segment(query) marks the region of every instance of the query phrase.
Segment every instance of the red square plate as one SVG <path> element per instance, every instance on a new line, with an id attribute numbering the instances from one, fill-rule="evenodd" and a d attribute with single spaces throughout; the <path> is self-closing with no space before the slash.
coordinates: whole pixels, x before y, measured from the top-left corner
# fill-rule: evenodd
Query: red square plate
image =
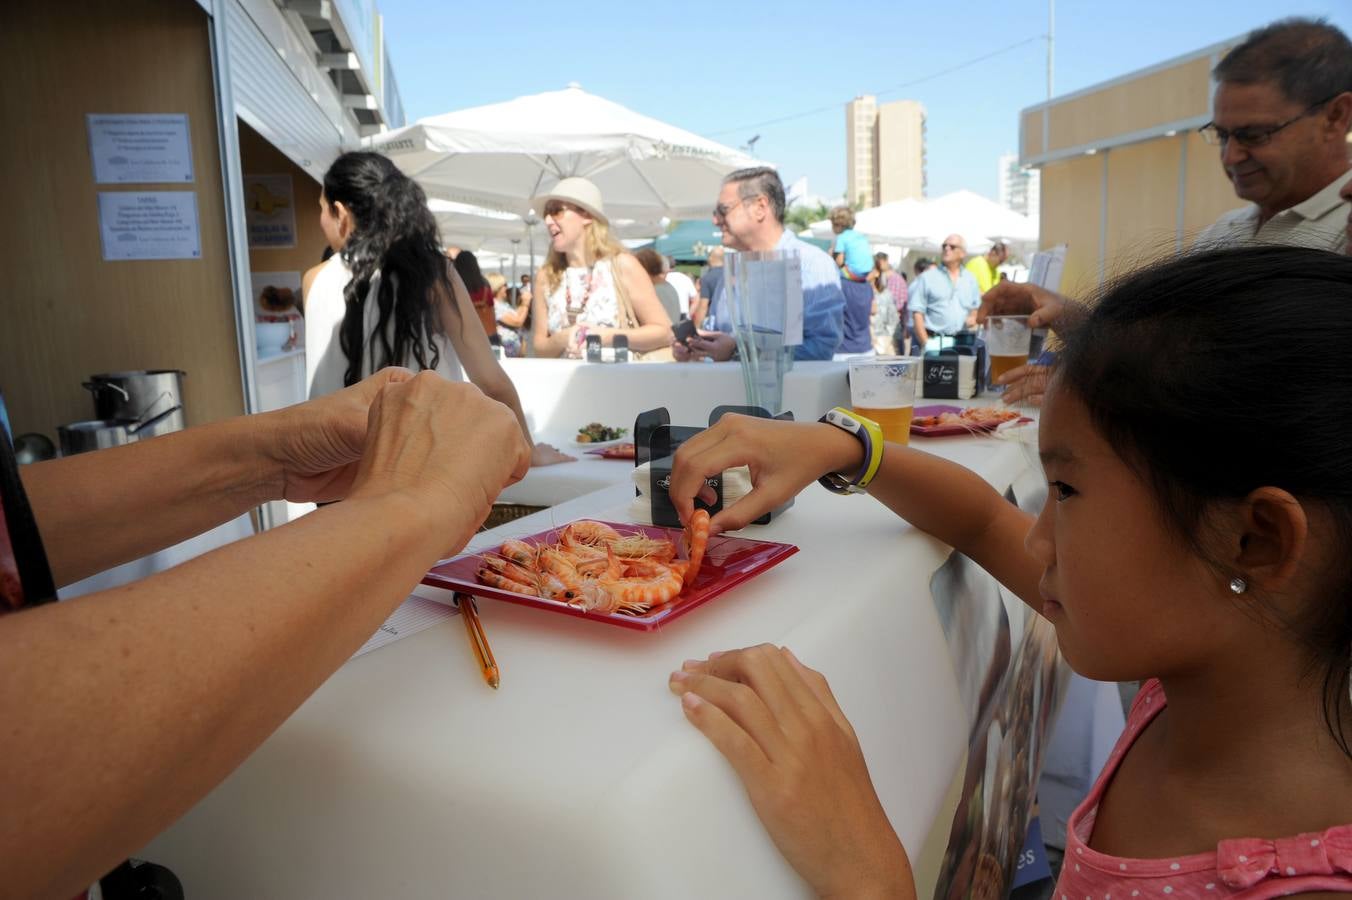
<path id="1" fill-rule="evenodd" d="M 431 569 L 421 581 L 427 585 L 467 593 L 477 597 L 502 600 L 635 630 L 654 631 L 798 552 L 798 548 L 790 544 L 761 541 L 726 535 L 710 537 L 700 570 L 693 583 L 674 599 L 641 615 L 587 612 L 559 601 L 501 590 L 478 582 L 475 576 L 481 552 L 498 552 L 501 545 L 471 554 L 464 554 Z M 621 534 L 634 534 L 680 542 L 681 530 L 676 528 L 606 522 Z M 557 542 L 561 526 L 520 539 L 532 545 Z"/>
<path id="2" fill-rule="evenodd" d="M 924 426 L 916 424 L 915 419 L 931 416 L 938 416 L 944 413 L 961 413 L 964 407 L 948 405 L 915 406 L 910 434 L 930 437 L 980 434 L 994 431 L 1005 422 L 991 423 L 951 424 Z M 1007 420 L 1009 422 L 1027 422 L 1033 421 L 1025 416 Z"/>

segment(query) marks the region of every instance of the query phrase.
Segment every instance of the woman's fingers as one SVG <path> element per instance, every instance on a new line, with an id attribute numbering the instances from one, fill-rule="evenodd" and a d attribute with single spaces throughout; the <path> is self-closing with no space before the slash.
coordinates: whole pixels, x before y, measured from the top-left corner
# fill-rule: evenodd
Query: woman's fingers
<path id="1" fill-rule="evenodd" d="M 750 685 L 709 674 L 682 670 L 671 674 L 668 688 L 682 697 L 692 693 L 707 703 L 716 707 L 754 743 L 761 757 L 768 762 L 773 760 L 782 753 L 784 736 L 779 724 L 760 695 Z"/>
<path id="2" fill-rule="evenodd" d="M 691 690 L 681 693 L 682 709 L 688 720 L 696 726 L 733 767 L 741 780 L 749 787 L 759 784 L 770 776 L 770 762 L 755 740 L 730 716 L 717 705 Z"/>

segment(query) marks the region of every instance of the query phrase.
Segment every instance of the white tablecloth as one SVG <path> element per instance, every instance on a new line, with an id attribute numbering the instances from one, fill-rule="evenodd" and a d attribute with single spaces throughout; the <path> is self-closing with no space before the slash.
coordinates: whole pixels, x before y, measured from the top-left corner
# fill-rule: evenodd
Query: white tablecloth
<path id="1" fill-rule="evenodd" d="M 481 617 L 503 674 L 500 692 L 483 684 L 458 617 L 346 664 L 227 780 L 138 856 L 171 866 L 192 897 L 529 897 L 650 898 L 803 896 L 806 890 L 762 830 L 734 774 L 708 742 L 684 719 L 666 678 L 685 659 L 764 641 L 791 646 L 804 662 L 823 671 L 857 730 L 888 814 L 913 856 L 946 836 L 971 725 L 928 582 L 950 552 L 867 497 L 838 497 L 813 485 L 782 518 L 745 536 L 797 543 L 800 553 L 657 632 L 641 633 L 506 603 L 482 601 Z M 1010 440 L 957 438 L 927 442 L 926 448 L 973 468 L 1000 490 L 1038 485 L 1026 447 Z M 617 485 L 478 536 L 480 548 L 583 516 L 621 517 L 632 495 L 627 485 Z M 933 872 L 920 871 L 922 893 L 933 890 Z"/>

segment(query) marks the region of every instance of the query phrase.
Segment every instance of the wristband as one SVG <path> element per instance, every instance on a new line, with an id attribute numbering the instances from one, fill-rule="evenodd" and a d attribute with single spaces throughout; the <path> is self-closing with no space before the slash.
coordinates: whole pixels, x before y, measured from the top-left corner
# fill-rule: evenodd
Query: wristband
<path id="1" fill-rule="evenodd" d="M 825 414 L 819 421 L 839 428 L 855 436 L 864 447 L 864 464 L 852 479 L 846 479 L 841 473 L 828 473 L 818 480 L 827 489 L 840 494 L 863 493 L 880 468 L 885 440 L 880 426 L 875 422 L 842 407 L 836 407 Z"/>

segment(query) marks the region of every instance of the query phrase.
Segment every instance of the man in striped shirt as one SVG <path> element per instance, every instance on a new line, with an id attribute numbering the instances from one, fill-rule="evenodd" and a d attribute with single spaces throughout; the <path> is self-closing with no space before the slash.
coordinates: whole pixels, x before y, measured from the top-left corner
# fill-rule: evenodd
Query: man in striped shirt
<path id="1" fill-rule="evenodd" d="M 1338 192 L 1352 178 L 1347 137 L 1352 124 L 1352 44 L 1346 35 L 1326 22 L 1306 19 L 1285 19 L 1251 33 L 1244 43 L 1230 51 L 1214 70 L 1217 86 L 1213 102 L 1213 121 L 1200 130 L 1207 141 L 1220 147 L 1222 164 L 1238 196 L 1252 205 L 1227 213 L 1200 234 L 1198 248 L 1252 243 L 1297 245 L 1342 252 L 1347 249 L 1346 223 L 1350 205 Z"/>

